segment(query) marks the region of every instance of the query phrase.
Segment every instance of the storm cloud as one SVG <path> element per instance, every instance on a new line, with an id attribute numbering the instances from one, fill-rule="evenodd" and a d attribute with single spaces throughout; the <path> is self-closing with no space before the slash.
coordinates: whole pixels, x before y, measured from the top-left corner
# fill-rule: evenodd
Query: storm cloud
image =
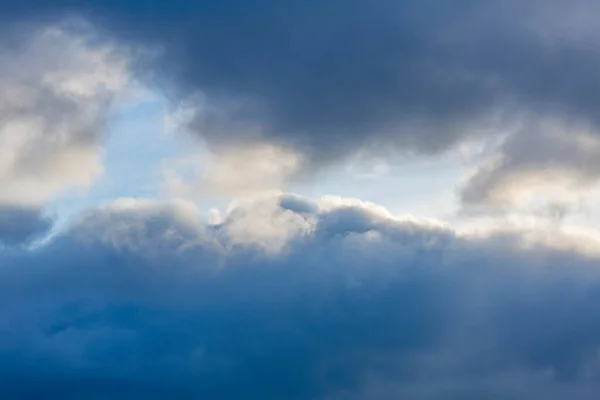
<path id="1" fill-rule="evenodd" d="M 174 106 L 191 110 L 186 129 L 204 140 L 213 151 L 227 153 L 256 146 L 274 146 L 300 158 L 293 171 L 285 170 L 284 175 L 299 175 L 357 154 L 378 155 L 412 154 L 431 155 L 450 150 L 468 140 L 481 140 L 515 131 L 514 127 L 549 118 L 577 126 L 592 126 L 597 137 L 600 51 L 594 16 L 600 11 L 596 2 L 586 0 L 564 1 L 416 1 L 368 0 L 285 1 L 266 0 L 252 1 L 70 1 L 44 2 L 3 0 L 0 10 L 7 21 L 22 26 L 76 17 L 91 21 L 102 35 L 134 49 L 136 74 L 171 98 Z M 543 146 L 533 146 L 534 158 L 552 157 Z M 469 193 L 498 185 L 492 180 L 466 189 Z M 597 176 L 584 165 L 578 165 L 577 171 Z M 529 135 L 528 129 L 517 129 L 517 136 Z M 485 199 L 493 194 L 484 192 L 474 197 Z"/>
<path id="2" fill-rule="evenodd" d="M 329 198 L 314 202 L 292 195 L 279 195 L 241 203 L 232 208 L 218 225 L 206 225 L 191 204 L 124 200 L 82 214 L 66 231 L 35 250 L 7 249 L 0 254 L 2 324 L 0 330 L 0 390 L 4 398 L 130 398 L 309 399 L 470 398 L 592 398 L 598 395 L 600 324 L 595 308 L 600 297 L 597 239 L 554 233 L 500 231 L 483 235 L 462 234 L 437 223 L 391 216 L 379 207 L 366 203 Z"/>
<path id="3" fill-rule="evenodd" d="M 42 212 L 43 204 L 69 189 L 87 187 L 102 171 L 101 159 L 111 108 L 134 79 L 169 100 L 186 132 L 204 142 L 215 156 L 206 164 L 208 189 L 225 186 L 229 194 L 277 186 L 353 157 L 438 156 L 466 143 L 502 140 L 461 191 L 464 205 L 510 203 L 539 184 L 556 183 L 576 192 L 595 185 L 600 175 L 598 121 L 600 53 L 596 1 L 348 0 L 258 1 L 112 0 L 0 0 L 0 394 L 2 398 L 94 399 L 99 398 L 253 399 L 342 400 L 406 398 L 590 399 L 600 397 L 600 320 L 596 309 L 600 299 L 600 238 L 587 233 L 567 233 L 565 228 L 462 231 L 438 222 L 395 216 L 375 204 L 331 197 L 314 201 L 285 193 L 240 201 L 207 224 L 192 203 L 125 199 L 82 212 L 41 242 L 27 246 L 50 232 L 53 222 Z"/>

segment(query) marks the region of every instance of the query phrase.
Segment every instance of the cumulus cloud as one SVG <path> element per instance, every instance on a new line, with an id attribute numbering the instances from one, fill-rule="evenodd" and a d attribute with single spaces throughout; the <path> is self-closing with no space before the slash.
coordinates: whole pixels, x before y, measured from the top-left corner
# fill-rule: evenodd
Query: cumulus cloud
<path id="1" fill-rule="evenodd" d="M 181 159 L 177 159 L 164 168 L 164 186 L 169 193 L 177 197 L 198 198 L 213 196 L 219 196 L 236 197 L 255 194 L 261 192 L 282 189 L 291 175 L 297 175 L 300 160 L 297 154 L 290 152 L 286 152 L 276 147 L 265 145 L 238 149 L 214 154 L 194 155 Z"/>
<path id="2" fill-rule="evenodd" d="M 107 44 L 93 44 L 91 31 L 72 25 L 51 27 L 40 27 L 24 36 L 5 41 L 0 49 L 0 203 L 39 205 L 64 189 L 87 186 L 102 171 L 101 160 L 101 143 L 106 133 L 105 124 L 111 102 L 127 82 L 126 62 Z"/>
<path id="3" fill-rule="evenodd" d="M 596 183 L 598 174 L 598 52 L 596 15 L 600 8 L 592 0 L 552 1 L 409 1 L 167 1 L 125 2 L 82 0 L 45 1 L 1 1 L 0 96 L 0 366 L 0 395 L 4 398 L 150 398 L 289 399 L 308 400 L 416 398 L 597 398 L 600 394 L 600 320 L 595 309 L 600 299 L 600 238 L 588 233 L 503 227 L 487 232 L 458 231 L 442 223 L 394 216 L 375 204 L 331 197 L 314 202 L 298 196 L 279 194 L 240 202 L 204 223 L 192 203 L 123 200 L 85 212 L 59 233 L 36 247 L 22 246 L 47 233 L 52 223 L 39 210 L 41 204 L 66 188 L 83 187 L 101 172 L 101 147 L 109 107 L 133 73 L 185 109 L 182 125 L 215 153 L 198 180 L 203 188 L 234 194 L 279 186 L 291 177 L 304 176 L 327 164 L 359 155 L 438 154 L 470 141 L 506 137 L 495 158 L 478 170 L 462 192 L 465 205 L 512 203 L 559 174 L 568 191 L 582 190 Z M 130 66 L 114 45 L 140 50 Z M 177 190 L 196 191 L 177 176 L 171 182 Z M 66 17 L 82 18 L 83 25 L 55 25 Z"/>
<path id="4" fill-rule="evenodd" d="M 1 358 L 0 391 L 4 397 L 143 398 L 297 399 L 482 398 L 592 398 L 600 394 L 598 352 L 600 348 L 600 322 L 595 313 L 600 291 L 598 239 L 588 238 L 597 252 L 583 252 L 559 239 L 560 233 L 503 231 L 485 235 L 461 234 L 444 225 L 391 216 L 383 209 L 364 203 L 330 198 L 315 202 L 293 195 L 276 195 L 239 203 L 226 212 L 219 224 L 205 224 L 192 204 L 126 200 L 84 213 L 51 241 L 34 250 L 10 249 L 0 253 Z"/>
<path id="5" fill-rule="evenodd" d="M 548 121 L 520 128 L 529 130 L 517 136 L 509 137 L 499 149 L 497 153 L 488 163 L 481 166 L 469 180 L 462 191 L 462 201 L 468 205 L 491 205 L 502 206 L 527 203 L 540 198 L 546 192 L 547 198 L 566 203 L 576 203 L 585 191 L 595 184 L 600 176 L 600 138 L 590 129 L 585 130 L 580 126 L 570 127 L 555 121 Z"/>
<path id="6" fill-rule="evenodd" d="M 591 125 L 597 137 L 598 70 L 600 53 L 594 16 L 600 11 L 596 2 L 590 0 L 562 1 L 485 1 L 452 0 L 441 4 L 435 0 L 417 1 L 365 0 L 287 1 L 174 1 L 156 0 L 147 3 L 59 0 L 49 7 L 43 1 L 2 1 L 1 10 L 7 20 L 39 23 L 63 15 L 78 15 L 93 21 L 109 38 L 146 51 L 136 61 L 136 73 L 165 90 L 175 107 L 182 105 L 190 111 L 187 129 L 202 139 L 217 153 L 242 155 L 233 165 L 240 165 L 246 158 L 240 148 L 270 146 L 299 159 L 280 173 L 287 179 L 359 153 L 395 154 L 399 153 L 438 154 L 473 138 L 490 139 L 517 124 L 549 119 Z M 534 139 L 526 139 L 532 158 L 553 157 L 551 149 L 536 144 L 545 140 L 533 134 Z M 596 174 L 581 165 L 567 164 L 584 174 Z M 515 133 L 518 142 L 531 135 L 526 129 Z M 515 181 L 516 167 L 503 180 Z M 260 176 L 262 168 L 251 170 Z M 494 168 L 499 175 L 505 168 Z"/>
<path id="7" fill-rule="evenodd" d="M 115 47 L 103 42 L 93 43 L 94 35 L 85 23 L 73 21 L 46 26 L 27 26 L 27 31 L 9 28 L 10 36 L 3 27 L 3 39 L 0 45 L 0 243 L 4 245 L 23 244 L 49 231 L 50 221 L 42 211 L 44 204 L 65 190 L 86 187 L 102 172 L 102 142 L 106 134 L 106 122 L 111 104 L 123 91 L 129 79 L 124 55 L 118 53 Z"/>

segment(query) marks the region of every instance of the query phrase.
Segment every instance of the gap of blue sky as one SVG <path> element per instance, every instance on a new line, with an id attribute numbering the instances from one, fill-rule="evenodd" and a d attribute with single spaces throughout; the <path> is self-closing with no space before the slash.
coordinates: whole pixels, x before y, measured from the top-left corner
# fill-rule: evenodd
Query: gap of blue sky
<path id="1" fill-rule="evenodd" d="M 109 136 L 103 148 L 104 173 L 94 181 L 90 187 L 68 191 L 57 198 L 47 207 L 48 212 L 58 217 L 59 221 L 64 221 L 82 210 L 120 198 L 164 198 L 170 195 L 164 188 L 164 172 L 166 166 L 176 164 L 177 160 L 200 152 L 202 145 L 181 132 L 176 132 L 166 121 L 168 113 L 168 102 L 157 96 L 148 96 L 142 100 L 122 105 L 113 110 L 109 123 Z M 318 180 L 288 185 L 287 190 L 312 198 L 330 195 L 360 199 L 382 205 L 395 214 L 415 214 L 438 218 L 451 218 L 455 209 L 454 188 L 461 175 L 461 168 L 451 157 L 432 160 L 417 159 L 393 165 L 388 163 L 357 165 L 347 165 L 331 168 L 320 175 Z M 189 199 L 197 203 L 200 210 L 207 211 L 212 208 L 225 209 L 231 199 L 224 196 L 203 196 Z M 179 171 L 184 176 L 191 171 Z"/>

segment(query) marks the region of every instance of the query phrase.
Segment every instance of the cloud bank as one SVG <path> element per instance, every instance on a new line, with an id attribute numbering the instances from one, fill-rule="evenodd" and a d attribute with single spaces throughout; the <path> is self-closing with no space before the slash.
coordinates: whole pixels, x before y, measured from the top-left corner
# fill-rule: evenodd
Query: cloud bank
<path id="1" fill-rule="evenodd" d="M 3 398 L 93 398 L 346 399 L 383 399 L 407 397 L 429 399 L 495 398 L 500 399 L 558 398 L 589 399 L 598 396 L 600 321 L 595 310 L 600 297 L 597 239 L 542 232 L 499 231 L 482 235 L 459 233 L 442 224 L 392 216 L 373 204 L 329 198 L 314 202 L 294 195 L 279 195 L 235 204 L 217 224 L 205 224 L 191 204 L 124 200 L 82 214 L 72 225 L 45 245 L 31 250 L 12 248 L 0 251 L 0 305 L 3 311 L 0 323 L 0 392 Z"/>
<path id="2" fill-rule="evenodd" d="M 559 175 L 568 191 L 587 189 L 598 181 L 598 81 L 597 4 L 591 1 L 485 1 L 286 1 L 53 1 L 0 1 L 0 229 L 0 395 L 4 398 L 180 398 L 333 400 L 337 399 L 598 398 L 600 321 L 595 310 L 600 298 L 598 238 L 561 232 L 507 229 L 482 234 L 464 233 L 438 223 L 396 218 L 374 204 L 330 198 L 315 202 L 293 195 L 268 196 L 238 203 L 208 225 L 190 203 L 123 200 L 82 214 L 65 229 L 38 246 L 25 246 L 48 232 L 52 224 L 40 210 L 43 204 L 63 191 L 88 185 L 101 171 L 101 152 L 110 108 L 132 75 L 171 100 L 173 107 L 185 110 L 184 128 L 216 154 L 200 181 L 209 191 L 223 185 L 230 194 L 267 183 L 270 188 L 354 156 L 439 155 L 465 143 L 506 137 L 491 159 L 474 173 L 461 194 L 466 205 L 510 203 Z"/>
<path id="3" fill-rule="evenodd" d="M 543 174 L 550 159 L 558 169 L 570 169 L 569 184 L 578 184 L 578 175 L 597 181 L 596 167 L 555 156 L 546 134 L 531 133 L 531 126 L 546 128 L 549 120 L 570 128 L 560 133 L 570 147 L 571 133 L 590 128 L 595 142 L 598 136 L 599 48 L 596 19 L 600 7 L 592 0 L 558 1 L 530 1 L 404 0 L 251 1 L 126 1 L 62 0 L 54 2 L 3 0 L 0 9 L 8 25 L 39 25 L 74 16 L 90 21 L 104 37 L 136 50 L 135 73 L 173 99 L 173 105 L 192 110 L 187 130 L 204 140 L 213 151 L 228 156 L 271 146 L 298 159 L 291 172 L 287 163 L 274 163 L 283 169 L 274 176 L 297 177 L 359 153 L 383 155 L 408 154 L 432 155 L 448 151 L 467 140 L 485 140 L 508 132 L 516 143 L 527 144 L 532 161 L 518 162 L 508 172 L 501 161 L 496 167 L 485 166 L 465 190 L 465 196 L 482 202 L 496 198 L 497 189 L 511 184 L 507 191 L 518 191 L 520 179 L 514 179 L 514 174 Z M 509 145 L 499 148 L 498 158 L 510 160 L 522 158 L 516 146 Z M 265 168 L 259 163 L 249 168 L 260 176 L 251 180 L 260 181 Z M 3 35 L 12 41 L 14 29 Z"/>

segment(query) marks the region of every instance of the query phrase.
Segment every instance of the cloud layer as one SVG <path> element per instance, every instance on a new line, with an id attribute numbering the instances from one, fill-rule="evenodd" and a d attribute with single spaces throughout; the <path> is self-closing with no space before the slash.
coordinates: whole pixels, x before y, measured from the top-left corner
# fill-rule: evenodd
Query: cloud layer
<path id="1" fill-rule="evenodd" d="M 66 231 L 36 250 L 6 249 L 0 253 L 0 304 L 4 311 L 0 323 L 0 377 L 2 398 L 145 398 L 296 399 L 483 398 L 561 398 L 588 399 L 598 395 L 600 324 L 595 311 L 600 294 L 599 258 L 596 239 L 537 232 L 498 232 L 474 237 L 431 222 L 394 218 L 374 204 L 328 198 L 315 203 L 290 194 L 237 203 L 216 226 L 204 224 L 192 205 L 185 203 L 162 204 L 150 201 L 124 200 L 83 214 Z"/>
<path id="2" fill-rule="evenodd" d="M 164 95 L 182 112 L 184 129 L 207 144 L 212 154 L 199 181 L 203 192 L 224 190 L 229 194 L 276 187 L 348 158 L 403 154 L 438 155 L 470 142 L 503 141 L 461 191 L 465 206 L 506 205 L 529 196 L 541 185 L 562 186 L 563 192 L 585 190 L 598 182 L 600 147 L 597 116 L 600 57 L 596 20 L 600 7 L 592 0 L 551 1 L 389 0 L 253 1 L 225 0 L 72 1 L 0 0 L 0 343 L 0 398 L 167 398 L 335 400 L 409 398 L 588 399 L 600 396 L 600 322 L 596 310 L 600 297 L 600 238 L 561 230 L 501 229 L 475 234 L 430 221 L 396 217 L 374 204 L 330 197 L 315 202 L 293 195 L 271 195 L 239 202 L 207 224 L 191 203 L 125 199 L 82 213 L 60 232 L 35 246 L 26 246 L 49 232 L 52 224 L 40 208 L 64 190 L 87 186 L 102 170 L 101 155 L 111 103 L 119 99 L 133 76 Z M 195 195 L 200 192 L 174 176 L 171 189 Z"/>
<path id="3" fill-rule="evenodd" d="M 192 110 L 187 129 L 204 140 L 216 153 L 241 154 L 240 149 L 273 147 L 300 160 L 291 172 L 285 162 L 278 175 L 293 177 L 359 153 L 384 155 L 414 153 L 430 155 L 450 150 L 466 140 L 482 139 L 512 132 L 516 143 L 526 143 L 534 160 L 553 160 L 558 168 L 573 169 L 568 179 L 577 183 L 578 174 L 597 179 L 595 168 L 555 157 L 551 146 L 545 146 L 546 135 L 529 132 L 532 125 L 545 127 L 548 120 L 571 127 L 560 134 L 569 142 L 572 132 L 592 127 L 592 136 L 597 137 L 600 49 L 594 17 L 600 11 L 597 4 L 591 0 L 561 1 L 445 1 L 337 0 L 315 1 L 177 1 L 155 0 L 147 2 L 129 1 L 59 0 L 49 7 L 44 2 L 4 0 L 0 10 L 7 20 L 39 24 L 74 15 L 93 22 L 102 34 L 136 51 L 136 73 L 154 86 L 162 88 L 175 105 Z M 469 197 L 486 200 L 494 197 L 495 187 L 521 181 L 512 177 L 520 171 L 499 166 L 490 173 L 487 166 L 465 190 Z M 543 172 L 548 162 L 516 162 L 524 167 L 526 174 Z M 498 157 L 510 160 L 521 157 L 512 145 L 500 147 Z M 260 163 L 250 168 L 259 175 L 264 172 Z"/>

